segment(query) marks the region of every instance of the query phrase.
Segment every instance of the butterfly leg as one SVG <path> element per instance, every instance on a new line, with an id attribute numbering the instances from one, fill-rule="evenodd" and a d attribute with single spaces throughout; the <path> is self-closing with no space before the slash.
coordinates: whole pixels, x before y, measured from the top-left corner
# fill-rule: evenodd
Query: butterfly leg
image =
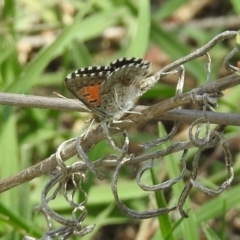
<path id="1" fill-rule="evenodd" d="M 132 111 L 125 111 L 125 113 L 132 114 L 143 115 L 143 113 L 142 112 Z"/>
<path id="2" fill-rule="evenodd" d="M 108 127 L 106 122 L 102 122 L 101 125 L 104 133 L 109 144 L 113 149 L 121 152 L 122 150 L 116 146 L 114 142 L 109 133 Z"/>
<path id="3" fill-rule="evenodd" d="M 85 134 L 82 134 L 78 139 L 77 137 L 76 144 L 76 148 L 79 156 L 84 162 L 90 171 L 91 171 L 96 175 L 99 180 L 101 180 L 105 179 L 105 178 L 104 174 L 101 173 L 89 159 L 88 157 L 82 148 L 81 143 L 84 138 L 85 138 Z"/>
<path id="4" fill-rule="evenodd" d="M 94 123 L 95 119 L 92 119 L 89 125 L 85 131 L 82 135 L 83 135 L 83 140 L 87 137 L 88 133 L 89 133 L 93 123 Z"/>
<path id="5" fill-rule="evenodd" d="M 124 123 L 133 123 L 133 121 L 131 120 L 113 120 L 112 123 L 118 124 L 121 123 L 119 124 Z"/>

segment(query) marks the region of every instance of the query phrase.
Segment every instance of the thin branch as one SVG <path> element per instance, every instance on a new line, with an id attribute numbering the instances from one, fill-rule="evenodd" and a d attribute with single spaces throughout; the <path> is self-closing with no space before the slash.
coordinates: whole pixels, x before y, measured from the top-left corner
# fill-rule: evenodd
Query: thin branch
<path id="1" fill-rule="evenodd" d="M 185 28 L 190 29 L 202 29 L 200 30 L 207 29 L 215 29 L 219 27 L 226 26 L 227 29 L 238 29 L 240 25 L 239 18 L 237 15 L 233 16 L 224 16 L 226 15 L 222 16 L 217 17 L 217 16 L 200 19 L 192 20 L 185 23 L 180 23 L 176 21 L 169 22 L 165 23 L 161 23 L 161 27 L 165 28 L 164 29 L 173 31 L 177 29 L 185 27 Z"/>
<path id="2" fill-rule="evenodd" d="M 166 112 L 189 103 L 192 103 L 194 94 L 198 96 L 205 94 L 213 94 L 221 92 L 226 89 L 234 86 L 240 84 L 240 75 L 234 74 L 214 82 L 209 82 L 204 86 L 194 89 L 190 92 L 182 94 L 172 97 L 152 106 L 142 110 L 141 115 L 137 114 L 133 114 L 125 118 L 127 121 L 117 124 L 113 124 L 113 126 L 117 126 L 120 130 L 116 128 L 112 129 L 111 132 L 113 134 L 118 132 L 122 129 L 127 129 L 133 125 L 144 123 L 154 118 L 160 118 L 163 114 L 167 115 Z M 87 111 L 82 109 L 79 100 L 77 104 L 74 101 L 62 99 L 30 96 L 11 94 L 2 94 L 0 96 L 0 104 L 11 105 L 25 107 L 33 107 L 63 110 L 70 110 Z M 57 167 L 56 159 L 56 155 L 52 154 L 49 158 L 11 177 L 0 182 L 0 193 L 27 181 L 29 181 L 44 174 L 49 173 Z M 168 72 L 186 62 L 204 55 L 207 52 L 219 42 L 225 39 L 236 37 L 236 31 L 227 31 L 218 35 L 210 41 L 204 46 L 198 49 L 192 53 L 170 64 L 154 75 L 154 78 L 158 80 L 164 76 Z M 99 127 L 89 132 L 88 137 L 82 143 L 83 151 L 87 152 L 93 146 L 104 138 L 104 135 L 101 127 Z M 64 148 L 61 154 L 64 161 L 77 154 L 75 141 L 73 141 Z M 162 152 L 154 152 L 151 157 L 146 154 L 136 158 L 130 163 L 135 163 L 139 161 L 146 160 L 150 157 L 155 158 L 153 157 L 161 156 Z M 168 154 L 175 150 L 180 144 L 182 147 L 181 151 L 192 146 L 192 142 L 188 142 L 186 148 L 179 143 L 175 146 L 174 144 L 169 150 Z M 223 121 L 217 122 L 223 125 L 230 124 L 228 114 L 223 117 Z M 239 126 L 239 122 L 236 115 L 234 115 L 234 124 Z M 212 114 L 207 113 L 207 117 L 214 119 Z"/>
<path id="3" fill-rule="evenodd" d="M 74 111 L 87 112 L 83 105 L 79 100 L 73 99 L 58 98 L 54 97 L 37 96 L 21 94 L 8 93 L 4 93 L 0 92 L 0 104 L 5 105 L 15 106 L 22 107 L 28 107 L 35 108 L 48 109 L 66 111 Z"/>
<path id="4" fill-rule="evenodd" d="M 145 109 L 141 111 L 142 115 L 137 114 L 133 114 L 127 117 L 126 119 L 131 121 L 124 121 L 121 123 L 115 125 L 122 129 L 127 129 L 132 126 L 136 124 L 140 124 L 150 120 L 154 118 L 159 118 L 168 111 L 178 107 L 192 102 L 192 92 L 188 92 L 165 100 L 159 103 Z M 49 173 L 57 166 L 56 161 L 56 157 L 54 153 L 50 157 L 31 167 L 19 173 L 0 182 L 0 193 L 20 184 L 31 180 L 44 174 Z M 195 89 L 192 91 L 200 93 L 202 92 L 210 94 L 216 92 L 220 92 L 230 86 L 234 86 L 240 83 L 240 76 L 236 74 L 231 75 L 217 81 L 211 82 L 201 87 Z M 103 139 L 104 139 L 104 135 L 101 126 L 89 132 L 88 137 L 82 142 L 82 146 L 83 150 L 87 152 L 90 148 Z M 215 121 L 219 121 L 219 123 L 226 126 L 226 122 L 234 122 L 234 125 L 240 125 L 237 114 L 233 114 L 229 115 L 231 119 L 229 120 L 228 114 L 224 114 L 210 113 L 207 112 L 207 116 Z M 70 144 L 66 146 L 62 153 L 62 157 L 63 161 L 65 161 L 77 154 L 76 148 L 75 141 Z M 136 162 L 149 159 L 149 156 L 145 158 L 141 156 Z M 112 135 L 120 131 L 115 128 L 111 130 Z M 75 106 L 73 103 L 69 102 L 66 106 L 70 111 L 69 105 L 73 105 L 74 108 Z M 219 119 L 214 119 L 215 115 L 218 117 L 222 116 L 223 122 Z M 67 102 L 66 100 L 62 99 L 57 99 L 60 101 Z M 136 163 L 135 161 L 131 161 L 131 163 Z M 175 113 L 179 110 L 174 110 Z M 183 150 L 187 148 L 185 148 L 178 150 Z M 183 109 L 178 111 L 184 111 Z"/>
<path id="5" fill-rule="evenodd" d="M 160 71 L 155 74 L 155 77 L 159 79 L 162 74 L 162 73 L 171 71 L 171 70 L 175 69 L 181 65 L 189 61 L 200 57 L 204 55 L 218 43 L 224 40 L 229 39 L 236 37 L 237 31 L 226 31 L 220 34 L 215 37 L 202 47 L 184 57 L 170 64 L 165 67 Z"/>
<path id="6" fill-rule="evenodd" d="M 0 104 L 5 105 L 23 107 L 32 107 L 36 108 L 57 110 L 66 111 L 72 111 L 87 112 L 82 103 L 78 100 L 74 99 L 54 98 L 39 96 L 26 95 L 7 93 L 0 93 Z M 237 74 L 233 74 L 228 76 L 209 83 L 201 87 L 193 90 L 199 94 L 220 92 L 231 87 L 237 86 L 240 82 L 240 76 Z M 154 117 L 163 120 L 174 120 L 186 122 L 191 122 L 195 120 L 200 117 L 204 117 L 201 111 L 185 110 L 179 110 L 175 109 L 168 112 L 165 112 L 158 116 L 154 113 Z M 240 119 L 238 114 L 215 113 L 209 112 L 208 114 L 208 118 L 211 123 L 230 125 L 240 126 Z M 133 111 L 141 112 L 149 107 L 143 106 L 137 106 Z M 162 103 L 157 104 L 153 107 L 158 111 L 162 107 Z M 175 107 L 171 105 L 171 108 L 175 108 L 179 106 L 176 105 Z"/>

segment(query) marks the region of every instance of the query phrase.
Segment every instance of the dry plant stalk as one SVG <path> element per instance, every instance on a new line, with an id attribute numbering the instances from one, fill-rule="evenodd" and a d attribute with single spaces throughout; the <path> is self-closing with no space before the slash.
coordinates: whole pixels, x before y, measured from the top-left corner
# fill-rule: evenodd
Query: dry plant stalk
<path id="1" fill-rule="evenodd" d="M 232 159 L 228 144 L 224 138 L 223 131 L 227 125 L 235 125 L 240 126 L 239 115 L 235 114 L 221 114 L 213 112 L 219 98 L 222 97 L 222 91 L 240 83 L 239 69 L 229 64 L 229 59 L 238 51 L 235 47 L 224 60 L 225 67 L 234 73 L 227 77 L 214 81 L 210 81 L 211 67 L 211 61 L 208 51 L 223 40 L 236 37 L 237 31 L 227 31 L 218 35 L 202 47 L 190 54 L 170 64 L 152 76 L 156 82 L 169 74 L 180 74 L 175 96 L 149 107 L 138 107 L 137 111 L 141 111 L 141 115 L 131 114 L 120 123 L 111 123 L 110 134 L 122 132 L 125 140 L 119 154 L 107 156 L 92 163 L 86 154 L 94 145 L 105 137 L 101 126 L 88 132 L 87 136 L 81 136 L 76 139 L 71 139 L 61 144 L 56 153 L 39 163 L 11 177 L 0 182 L 0 193 L 13 187 L 47 173 L 52 173 L 51 178 L 42 191 L 41 202 L 37 209 L 45 214 L 48 224 L 48 231 L 43 234 L 43 239 L 51 239 L 55 237 L 66 239 L 74 235 L 82 236 L 94 230 L 94 225 L 83 226 L 84 220 L 87 215 L 87 207 L 88 196 L 81 187 L 81 183 L 85 180 L 89 171 L 94 172 L 99 179 L 104 176 L 98 169 L 104 167 L 111 166 L 115 168 L 111 183 L 112 192 L 115 198 L 116 203 L 123 212 L 128 216 L 140 219 L 146 219 L 178 209 L 182 217 L 188 216 L 183 207 L 190 190 L 193 186 L 207 194 L 214 195 L 219 194 L 229 186 L 233 178 Z M 131 165 L 147 162 L 137 173 L 136 181 L 141 190 L 154 192 L 168 188 L 179 182 L 185 176 L 186 170 L 185 161 L 188 151 L 192 147 L 199 148 L 193 160 L 191 172 L 177 203 L 173 206 L 140 212 L 129 208 L 118 198 L 117 184 L 119 172 L 123 165 Z M 189 140 L 170 144 L 165 149 L 148 153 L 144 153 L 140 156 L 128 155 L 129 139 L 127 129 L 133 125 L 146 122 L 154 118 L 174 120 L 175 124 L 171 132 L 162 138 L 143 144 L 142 148 L 147 149 L 165 143 L 171 139 L 176 133 L 181 120 L 186 121 L 186 117 L 191 123 L 189 130 Z M 208 188 L 196 181 L 199 164 L 199 159 L 203 150 L 217 145 L 221 145 L 225 157 L 226 169 L 228 174 L 227 178 L 216 191 Z M 153 160 L 157 161 L 159 157 L 165 156 L 178 151 L 184 151 L 180 160 L 181 170 L 180 175 L 159 184 L 149 186 L 141 182 L 141 176 L 153 166 Z M 66 110 L 84 110 L 73 101 L 69 102 L 63 99 L 44 99 L 44 101 L 34 96 L 20 96 L 12 94 L 0 94 L 0 103 L 10 105 L 47 108 Z M 183 64 L 204 55 L 208 56 L 208 61 L 206 65 L 206 77 L 207 83 L 203 86 L 196 88 L 189 92 L 182 93 L 185 77 Z M 73 209 L 71 220 L 60 216 L 49 207 L 48 203 L 56 198 L 60 191 Z M 193 102 L 203 107 L 201 111 L 181 110 L 182 105 Z M 65 164 L 67 160 L 78 153 L 80 160 L 69 166 Z M 74 202 L 74 196 L 78 190 L 84 197 L 83 203 Z M 70 197 L 66 187 L 70 178 L 74 184 Z M 60 223 L 61 227 L 53 229 L 52 220 Z M 213 131 L 210 127 L 211 123 L 218 124 Z M 75 182 L 76 175 L 80 180 L 79 184 Z M 48 196 L 51 189 L 55 189 L 53 194 Z M 205 136 L 199 134 L 205 129 Z"/>

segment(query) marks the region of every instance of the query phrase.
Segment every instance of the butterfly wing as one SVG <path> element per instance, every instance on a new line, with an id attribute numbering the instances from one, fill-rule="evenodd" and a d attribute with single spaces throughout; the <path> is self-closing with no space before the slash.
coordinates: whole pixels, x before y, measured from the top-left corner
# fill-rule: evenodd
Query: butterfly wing
<path id="1" fill-rule="evenodd" d="M 109 74 L 111 73 L 110 68 L 109 66 L 100 66 L 96 67 L 92 67 L 84 68 L 79 69 L 74 72 L 70 74 L 65 78 L 65 82 L 67 87 L 71 93 L 88 107 L 93 113 L 99 117 L 103 114 L 104 114 L 101 110 L 101 99 L 100 90 L 102 85 L 106 79 Z"/>
<path id="2" fill-rule="evenodd" d="M 122 117 L 124 113 L 134 107 L 136 100 L 142 95 L 141 82 L 146 77 L 150 64 L 148 61 L 142 59 L 134 58 L 122 58 L 110 63 L 110 66 L 112 69 L 111 73 L 108 76 L 101 89 L 101 95 L 102 107 L 103 111 L 110 115 L 114 119 L 118 119 Z"/>

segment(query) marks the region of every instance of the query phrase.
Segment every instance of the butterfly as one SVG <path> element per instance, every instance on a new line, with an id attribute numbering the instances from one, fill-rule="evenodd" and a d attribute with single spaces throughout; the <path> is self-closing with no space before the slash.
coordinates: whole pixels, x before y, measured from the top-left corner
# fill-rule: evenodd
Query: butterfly
<path id="1" fill-rule="evenodd" d="M 133 108 L 137 100 L 151 87 L 155 84 L 156 80 L 153 78 L 146 78 L 150 67 L 150 62 L 142 59 L 132 57 L 134 58 L 121 58 L 112 62 L 107 66 L 92 66 L 94 67 L 81 68 L 68 75 L 65 79 L 66 85 L 70 92 L 83 103 L 84 103 L 87 107 L 94 115 L 96 120 L 102 122 L 108 122 L 119 119 Z"/>
<path id="2" fill-rule="evenodd" d="M 148 72 L 151 64 L 147 61 L 139 58 L 132 58 L 121 58 L 116 60 L 105 66 L 96 66 L 79 69 L 68 75 L 65 79 L 66 85 L 70 92 L 84 104 L 94 115 L 94 120 L 100 122 L 104 133 L 109 144 L 117 151 L 124 151 L 124 146 L 122 150 L 117 147 L 109 134 L 108 129 L 111 122 L 119 120 L 134 107 L 135 103 L 142 94 L 146 92 L 149 88 L 153 86 L 157 80 L 153 77 L 147 77 Z M 76 145 L 79 155 L 83 160 L 91 171 L 94 172 L 99 179 L 103 179 L 104 175 L 100 173 L 89 159 L 81 147 L 81 140 L 87 136 L 87 132 L 84 132 L 78 139 Z"/>

